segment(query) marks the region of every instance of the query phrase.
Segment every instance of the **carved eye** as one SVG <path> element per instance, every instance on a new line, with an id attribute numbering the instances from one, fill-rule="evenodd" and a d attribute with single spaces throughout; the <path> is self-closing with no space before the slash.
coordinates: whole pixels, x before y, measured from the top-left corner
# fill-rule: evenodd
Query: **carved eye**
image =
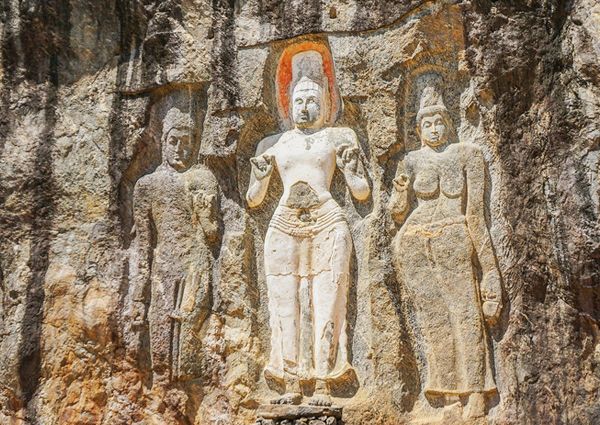
<path id="1" fill-rule="evenodd" d="M 308 98 L 306 102 L 307 104 L 310 103 L 316 103 L 316 99 L 312 97 L 310 98 Z"/>
<path id="2" fill-rule="evenodd" d="M 176 137 L 172 136 L 169 139 L 169 143 L 173 145 L 176 145 L 178 140 Z"/>
<path id="3" fill-rule="evenodd" d="M 422 126 L 423 128 L 427 128 L 431 127 L 431 122 L 427 121 L 423 122 Z"/>
<path id="4" fill-rule="evenodd" d="M 295 101 L 296 104 L 302 104 L 303 102 L 304 101 L 300 98 L 297 98 Z"/>

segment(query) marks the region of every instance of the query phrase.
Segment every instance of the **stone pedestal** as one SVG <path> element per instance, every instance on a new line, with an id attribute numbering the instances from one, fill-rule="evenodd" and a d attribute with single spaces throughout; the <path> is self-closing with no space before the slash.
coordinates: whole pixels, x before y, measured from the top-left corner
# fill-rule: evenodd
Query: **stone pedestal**
<path id="1" fill-rule="evenodd" d="M 327 407 L 303 405 L 260 405 L 257 411 L 257 418 L 256 425 L 342 425 L 342 407 Z"/>

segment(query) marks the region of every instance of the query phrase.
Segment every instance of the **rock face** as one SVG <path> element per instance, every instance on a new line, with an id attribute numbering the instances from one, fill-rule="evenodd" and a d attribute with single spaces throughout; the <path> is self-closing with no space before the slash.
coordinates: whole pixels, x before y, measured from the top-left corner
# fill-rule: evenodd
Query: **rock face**
<path id="1" fill-rule="evenodd" d="M 1 14 L 0 165 L 0 424 L 216 424 L 293 423 L 310 424 L 600 424 L 600 6 L 596 0 L 450 1 L 222 1 L 186 0 L 114 2 L 6 0 Z M 294 70 L 294 56 L 318 56 L 319 81 L 312 70 L 303 82 Z M 259 203 L 247 193 L 268 174 L 270 179 Z M 274 352 L 280 354 L 281 375 L 268 373 Z M 272 400 L 302 404 L 266 406 Z M 274 236 L 273 226 L 283 226 L 282 235 Z M 319 124 L 302 126 L 303 116 Z"/>

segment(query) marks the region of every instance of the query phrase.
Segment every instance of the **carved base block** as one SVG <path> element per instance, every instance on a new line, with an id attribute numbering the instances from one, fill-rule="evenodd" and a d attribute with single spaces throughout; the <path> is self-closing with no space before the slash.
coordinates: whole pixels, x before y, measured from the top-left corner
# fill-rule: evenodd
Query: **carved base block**
<path id="1" fill-rule="evenodd" d="M 258 407 L 256 425 L 342 425 L 342 407 L 327 407 L 304 405 L 271 405 L 262 405 Z"/>

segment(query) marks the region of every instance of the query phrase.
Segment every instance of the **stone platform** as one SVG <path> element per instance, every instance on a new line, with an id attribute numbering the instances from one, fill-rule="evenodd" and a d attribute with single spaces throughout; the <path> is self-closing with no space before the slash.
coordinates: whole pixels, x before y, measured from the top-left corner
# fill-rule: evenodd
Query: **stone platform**
<path id="1" fill-rule="evenodd" d="M 302 405 L 276 405 L 270 404 L 268 405 L 261 405 L 257 410 L 257 418 L 256 425 L 342 425 L 342 408 L 333 406 L 329 407 Z"/>

